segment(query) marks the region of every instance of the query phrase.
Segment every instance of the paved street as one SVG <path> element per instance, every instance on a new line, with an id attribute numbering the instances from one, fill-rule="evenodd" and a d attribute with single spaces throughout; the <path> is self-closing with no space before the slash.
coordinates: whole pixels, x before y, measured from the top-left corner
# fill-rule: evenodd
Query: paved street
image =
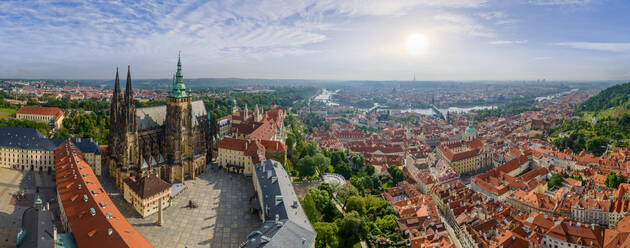
<path id="1" fill-rule="evenodd" d="M 247 235 L 261 226 L 261 222 L 257 217 L 249 212 L 249 199 L 254 193 L 251 178 L 236 174 L 228 173 L 223 170 L 216 171 L 209 169 L 207 173 L 196 179 L 186 182 L 187 188 L 175 198 L 172 205 L 164 211 L 165 226 L 160 227 L 153 224 L 157 221 L 157 214 L 148 217 L 143 219 L 127 204 L 109 179 L 100 180 L 106 190 L 111 193 L 110 197 L 129 222 L 155 247 L 173 248 L 180 247 L 236 247 L 245 240 Z M 198 208 L 192 209 L 186 207 L 190 199 L 198 204 Z"/>

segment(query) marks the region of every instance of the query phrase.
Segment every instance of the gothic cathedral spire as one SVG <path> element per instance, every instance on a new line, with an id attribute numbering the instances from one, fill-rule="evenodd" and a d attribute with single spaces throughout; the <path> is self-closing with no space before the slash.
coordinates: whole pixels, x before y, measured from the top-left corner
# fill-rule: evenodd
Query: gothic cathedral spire
<path id="1" fill-rule="evenodd" d="M 121 118 L 120 114 L 120 110 L 121 102 L 120 103 L 121 95 L 120 84 L 118 68 L 116 68 L 115 84 L 111 100 L 110 113 L 110 130 L 111 130 L 109 138 L 109 144 L 116 144 L 120 141 L 120 137 L 118 132 L 119 128 L 119 121 Z M 115 146 L 111 146 L 107 151 L 111 154 L 117 154 L 118 151 Z"/>
<path id="2" fill-rule="evenodd" d="M 131 83 L 130 68 L 130 66 L 128 66 L 128 70 L 127 77 L 125 93 L 125 100 L 126 104 L 133 103 L 133 91 Z"/>
<path id="3" fill-rule="evenodd" d="M 125 93 L 124 106 L 125 123 L 127 132 L 136 132 L 137 127 L 136 122 L 136 112 L 135 108 L 134 95 L 131 81 L 130 70 L 130 66 L 128 66 L 127 80 L 126 85 Z"/>
<path id="4" fill-rule="evenodd" d="M 120 96 L 120 84 L 118 68 L 116 68 L 115 84 L 114 89 L 112 96 L 111 103 L 110 114 L 112 121 L 112 123 L 116 123 L 119 117 L 118 115 L 119 107 L 118 109 L 119 104 L 118 100 Z"/>

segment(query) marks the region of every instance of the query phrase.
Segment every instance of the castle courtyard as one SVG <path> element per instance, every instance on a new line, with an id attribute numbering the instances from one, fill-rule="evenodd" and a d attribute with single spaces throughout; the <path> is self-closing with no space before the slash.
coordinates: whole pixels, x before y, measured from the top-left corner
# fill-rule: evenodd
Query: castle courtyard
<path id="1" fill-rule="evenodd" d="M 0 247 L 15 247 L 16 239 L 18 231 L 22 223 L 22 215 L 26 209 L 33 206 L 33 201 L 37 194 L 37 190 L 39 187 L 39 194 L 42 200 L 47 201 L 56 198 L 55 189 L 55 184 L 52 180 L 52 176 L 44 172 L 23 171 L 5 168 L 0 168 L 0 221 Z M 24 199 L 17 199 L 16 196 L 19 191 L 24 192 Z M 55 208 L 57 204 L 52 204 L 50 208 Z M 56 208 L 53 212 L 57 213 Z"/>
<path id="2" fill-rule="evenodd" d="M 156 226 L 158 214 L 142 219 L 122 197 L 110 178 L 100 178 L 101 183 L 117 207 L 130 223 L 155 247 L 173 248 L 186 247 L 238 247 L 241 242 L 245 241 L 248 234 L 258 229 L 262 224 L 257 216 L 249 212 L 249 199 L 255 193 L 250 177 L 232 173 L 219 169 L 208 169 L 206 173 L 195 179 L 186 181 L 186 189 L 174 198 L 171 206 L 164 210 L 164 226 Z M 197 204 L 197 208 L 188 208 L 189 200 Z"/>

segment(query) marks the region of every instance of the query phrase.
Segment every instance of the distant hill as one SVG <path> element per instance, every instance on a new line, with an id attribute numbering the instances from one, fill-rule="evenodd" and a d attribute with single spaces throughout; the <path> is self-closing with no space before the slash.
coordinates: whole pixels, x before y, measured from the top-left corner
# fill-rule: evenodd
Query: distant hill
<path id="1" fill-rule="evenodd" d="M 600 111 L 615 107 L 624 106 L 626 109 L 630 107 L 630 81 L 629 83 L 619 84 L 608 88 L 602 91 L 597 95 L 590 98 L 586 101 L 577 107 L 577 111 L 581 112 L 588 111 Z"/>
<path id="2" fill-rule="evenodd" d="M 602 91 L 597 95 L 593 96 L 577 107 L 577 115 L 582 115 L 582 119 L 572 119 L 564 120 L 556 127 L 551 132 L 550 141 L 556 146 L 561 149 L 570 148 L 576 153 L 585 150 L 599 156 L 605 152 L 608 146 L 630 147 L 630 83 L 626 83 L 610 87 Z"/>

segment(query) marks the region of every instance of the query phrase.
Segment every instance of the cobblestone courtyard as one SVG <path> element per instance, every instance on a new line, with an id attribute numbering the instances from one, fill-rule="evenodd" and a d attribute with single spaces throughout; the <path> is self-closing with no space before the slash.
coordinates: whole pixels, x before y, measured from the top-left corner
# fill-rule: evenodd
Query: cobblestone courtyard
<path id="1" fill-rule="evenodd" d="M 4 168 L 0 168 L 0 247 L 15 247 L 17 233 L 22 221 L 22 215 L 27 208 L 32 207 L 37 187 L 40 187 L 40 193 L 42 200 L 46 201 L 55 198 L 54 182 L 51 180 L 52 176 L 42 172 L 22 171 Z M 22 190 L 26 195 L 26 199 L 18 203 L 14 195 Z"/>
<path id="2" fill-rule="evenodd" d="M 245 240 L 247 235 L 261 226 L 261 221 L 254 215 L 249 212 L 249 199 L 254 193 L 251 178 L 221 170 L 208 169 L 206 173 L 195 179 L 186 182 L 187 188 L 175 198 L 171 206 L 164 210 L 164 225 L 161 227 L 154 224 L 157 220 L 157 213 L 145 219 L 141 218 L 124 200 L 109 178 L 101 179 L 101 182 L 115 204 L 131 224 L 154 246 L 162 248 L 197 247 L 236 247 Z M 193 209 L 186 207 L 189 200 L 193 200 L 199 206 Z"/>

